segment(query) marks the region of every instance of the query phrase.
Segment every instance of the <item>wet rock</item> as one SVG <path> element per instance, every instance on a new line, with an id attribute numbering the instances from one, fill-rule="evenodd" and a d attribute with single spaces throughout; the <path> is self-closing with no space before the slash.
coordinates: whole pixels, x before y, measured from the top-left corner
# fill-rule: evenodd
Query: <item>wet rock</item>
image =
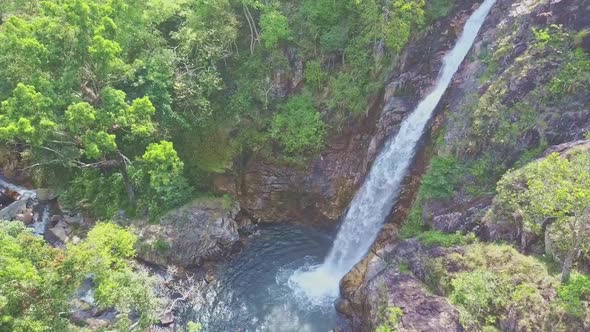
<path id="1" fill-rule="evenodd" d="M 352 321 L 351 331 L 373 331 L 383 321 L 382 312 L 388 307 L 399 307 L 403 312 L 400 330 L 409 331 L 462 331 L 459 321 L 458 311 L 443 297 L 432 294 L 425 285 L 427 259 L 438 257 L 448 254 L 447 250 L 443 248 L 423 248 L 417 240 L 406 240 L 394 245 L 388 244 L 369 255 L 368 262 L 356 266 L 351 273 L 355 276 L 346 275 L 344 280 L 353 280 L 357 287 L 346 287 L 342 289 L 342 295 L 344 299 L 338 302 L 337 309 Z M 401 262 L 411 271 L 402 271 L 400 267 Z"/>
<path id="2" fill-rule="evenodd" d="M 33 214 L 31 209 L 28 209 L 22 213 L 17 214 L 16 216 L 16 220 L 18 220 L 26 224 L 27 225 L 32 224 L 34 220 Z"/>
<path id="3" fill-rule="evenodd" d="M 20 198 L 7 206 L 0 210 L 0 220 L 16 220 L 17 215 L 26 213 L 28 202 L 29 204 L 29 198 Z"/>
<path id="4" fill-rule="evenodd" d="M 72 231 L 71 227 L 65 222 L 61 220 L 53 227 L 48 229 L 46 233 L 46 237 L 47 237 L 50 243 L 53 242 L 58 241 L 64 244 L 69 241 L 69 236 Z"/>
<path id="5" fill-rule="evenodd" d="M 53 200 L 57 198 L 57 194 L 54 190 L 46 188 L 40 188 L 35 190 L 39 201 L 49 201 Z"/>
<path id="6" fill-rule="evenodd" d="M 341 299 L 338 299 L 335 306 L 337 311 L 338 312 L 343 315 L 349 319 L 352 319 L 354 314 L 353 309 L 351 304 L 348 300 L 339 298 Z"/>
<path id="7" fill-rule="evenodd" d="M 138 222 L 137 230 L 140 240 L 137 249 L 138 257 L 145 261 L 155 264 L 162 265 L 174 264 L 185 267 L 199 265 L 204 261 L 218 259 L 227 255 L 234 244 L 239 240 L 238 227 L 235 219 L 239 209 L 239 205 L 225 206 L 227 201 L 217 198 L 205 198 L 196 200 L 180 208 L 174 210 L 161 217 L 158 224 L 150 224 L 146 222 Z"/>
<path id="8" fill-rule="evenodd" d="M 63 221 L 68 224 L 73 225 L 82 225 L 84 222 L 84 217 L 79 213 L 71 215 L 69 214 L 65 214 L 63 217 Z"/>
<path id="9" fill-rule="evenodd" d="M 236 218 L 237 223 L 239 232 L 241 235 L 245 235 L 247 236 L 251 235 L 255 233 L 257 229 L 257 226 L 254 220 L 249 216 L 244 213 L 240 213 Z"/>

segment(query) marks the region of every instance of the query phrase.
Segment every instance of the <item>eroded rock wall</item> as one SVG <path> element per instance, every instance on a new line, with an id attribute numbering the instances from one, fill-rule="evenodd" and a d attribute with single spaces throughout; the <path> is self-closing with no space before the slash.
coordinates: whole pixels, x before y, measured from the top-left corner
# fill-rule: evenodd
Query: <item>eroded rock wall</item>
<path id="1" fill-rule="evenodd" d="M 327 146 L 319 157 L 312 161 L 310 166 L 304 169 L 276 163 L 259 156 L 251 156 L 237 174 L 229 178 L 225 177 L 220 191 L 233 193 L 238 197 L 243 210 L 249 215 L 262 222 L 294 221 L 320 222 L 337 220 L 351 200 L 355 192 L 362 183 L 370 167 L 386 138 L 397 133 L 401 122 L 425 95 L 429 92 L 441 66 L 442 57 L 452 46 L 463 24 L 476 4 L 477 0 L 462 0 L 457 2 L 456 7 L 452 14 L 436 23 L 420 37 L 413 40 L 399 58 L 388 60 L 396 63 L 394 70 L 387 79 L 381 92 L 374 97 L 365 114 L 346 123 L 341 132 L 334 133 L 328 140 Z"/>
<path id="2" fill-rule="evenodd" d="M 485 236 L 487 226 L 481 221 L 493 202 L 495 183 L 505 171 L 542 155 L 544 150 L 551 146 L 581 139 L 590 129 L 590 95 L 584 90 L 575 91 L 557 103 L 545 98 L 546 86 L 560 71 L 568 59 L 557 47 L 553 50 L 539 47 L 534 30 L 555 29 L 555 35 L 564 31 L 571 35 L 590 28 L 590 2 L 582 0 L 563 1 L 555 0 L 498 0 L 486 20 L 472 48 L 442 100 L 436 123 L 440 122 L 439 135 L 432 147 L 434 156 L 452 156 L 461 166 L 460 180 L 450 197 L 420 199 L 421 220 L 426 227 L 446 232 L 473 231 L 488 240 L 506 240 L 514 234 L 514 242 L 520 245 L 522 232 L 512 223 L 508 229 L 496 228 L 498 236 Z M 337 307 L 349 320 L 351 325 L 346 327 L 353 331 L 371 331 L 384 319 L 379 313 L 387 306 L 402 307 L 403 313 L 399 329 L 413 331 L 461 331 L 457 312 L 445 299 L 421 290 L 425 285 L 420 260 L 434 258 L 442 253 L 429 251 L 412 241 L 400 242 L 398 234 L 400 225 L 390 224 L 385 227 L 370 252 L 341 282 L 342 299 Z M 402 257 L 409 264 L 411 275 L 400 273 L 399 261 Z M 587 36 L 576 46 L 589 53 Z M 484 171 L 480 174 L 473 174 L 473 168 L 479 163 Z M 535 242 L 525 238 L 527 244 Z"/>

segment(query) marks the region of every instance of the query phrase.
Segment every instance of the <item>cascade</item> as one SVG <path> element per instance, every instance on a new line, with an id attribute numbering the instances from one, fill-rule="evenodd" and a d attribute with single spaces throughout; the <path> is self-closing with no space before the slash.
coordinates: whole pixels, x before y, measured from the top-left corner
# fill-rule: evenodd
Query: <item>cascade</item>
<path id="1" fill-rule="evenodd" d="M 333 245 L 323 264 L 299 269 L 290 278 L 288 282 L 295 294 L 308 300 L 314 305 L 331 305 L 332 301 L 338 296 L 340 279 L 366 254 L 375 240 L 385 219 L 389 214 L 398 198 L 403 180 L 407 173 L 416 151 L 416 147 L 436 107 L 473 43 L 484 20 L 496 0 L 485 0 L 466 22 L 462 33 L 452 50 L 446 54 L 434 88 L 418 105 L 414 111 L 402 122 L 399 132 L 388 139 L 374 163 L 365 181 L 352 200 Z"/>

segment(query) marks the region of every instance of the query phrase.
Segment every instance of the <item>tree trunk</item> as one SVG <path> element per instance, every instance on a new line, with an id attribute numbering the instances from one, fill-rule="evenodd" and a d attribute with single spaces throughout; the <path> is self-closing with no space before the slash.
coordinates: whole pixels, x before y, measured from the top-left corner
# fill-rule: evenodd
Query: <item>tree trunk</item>
<path id="1" fill-rule="evenodd" d="M 563 263 L 562 268 L 561 282 L 566 284 L 569 280 L 574 259 L 576 255 L 577 251 L 577 247 L 572 249 L 567 253 L 567 254 Z"/>
<path id="2" fill-rule="evenodd" d="M 575 240 L 573 248 L 568 252 L 564 260 L 562 267 L 562 271 L 561 282 L 566 283 L 569 279 L 571 272 L 573 266 L 574 260 L 578 254 L 581 246 L 582 241 L 582 237 L 585 236 L 584 233 L 578 231 L 574 231 L 575 236 Z"/>
<path id="3" fill-rule="evenodd" d="M 120 152 L 119 154 L 120 160 L 121 172 L 124 184 L 126 188 L 129 200 L 133 208 L 134 207 L 136 206 L 136 196 L 132 185 L 127 172 L 127 164 L 125 159 L 126 159 Z"/>

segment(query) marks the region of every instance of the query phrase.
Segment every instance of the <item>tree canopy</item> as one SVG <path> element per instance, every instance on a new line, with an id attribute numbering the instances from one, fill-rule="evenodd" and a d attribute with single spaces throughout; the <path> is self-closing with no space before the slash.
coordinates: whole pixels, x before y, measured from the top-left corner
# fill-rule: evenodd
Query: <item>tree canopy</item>
<path id="1" fill-rule="evenodd" d="M 0 225 L 0 244 L 2 248 L 0 252 L 0 331 L 20 331 L 25 332 L 48 331 L 67 331 L 70 325 L 69 316 L 71 298 L 84 279 L 91 275 L 96 288 L 94 295 L 97 304 L 102 308 L 114 307 L 118 311 L 117 322 L 118 329 L 124 329 L 131 324 L 132 312 L 140 327 L 146 327 L 153 323 L 155 310 L 159 305 L 151 290 L 150 278 L 146 274 L 135 271 L 130 260 L 135 254 L 133 247 L 137 239 L 134 235 L 122 228 L 111 223 L 99 223 L 88 233 L 88 237 L 79 244 L 69 244 L 67 249 L 52 248 L 41 238 L 33 235 L 22 223 L 2 221 Z"/>
<path id="2" fill-rule="evenodd" d="M 385 68 L 380 48 L 389 54 L 399 54 L 411 37 L 425 25 L 427 15 L 448 11 L 453 5 L 453 0 L 437 1 L 433 8 L 421 0 L 395 0 L 385 6 L 378 0 L 349 0 L 337 2 L 330 0 L 267 1 L 235 0 L 207 1 L 168 0 L 5 0 L 0 11 L 0 121 L 0 144 L 9 150 L 22 171 L 34 179 L 37 185 L 59 188 L 63 202 L 74 208 L 81 208 L 98 217 L 111 217 L 122 209 L 128 214 L 148 214 L 154 216 L 185 201 L 196 191 L 209 191 L 208 174 L 229 171 L 238 154 L 256 154 L 294 160 L 304 164 L 320 152 L 330 131 L 366 109 L 367 102 L 380 86 L 378 78 Z"/>
<path id="3" fill-rule="evenodd" d="M 586 152 L 578 152 L 565 158 L 555 153 L 540 161 L 531 163 L 522 169 L 508 173 L 498 182 L 498 199 L 507 210 L 518 214 L 527 228 L 536 233 L 551 231 L 558 239 L 555 244 L 567 253 L 562 262 L 562 281 L 568 281 L 574 258 L 581 252 L 588 252 L 590 244 L 588 234 L 590 227 L 590 155 Z"/>

